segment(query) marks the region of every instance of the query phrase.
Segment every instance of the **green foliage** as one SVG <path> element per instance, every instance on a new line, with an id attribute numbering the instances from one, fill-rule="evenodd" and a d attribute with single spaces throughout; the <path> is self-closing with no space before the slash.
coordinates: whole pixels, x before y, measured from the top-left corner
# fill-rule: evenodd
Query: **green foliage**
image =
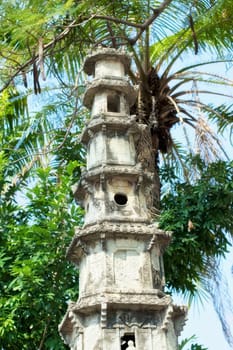
<path id="1" fill-rule="evenodd" d="M 34 175 L 34 180 L 23 192 L 26 198 L 25 203 L 16 206 L 13 201 L 3 201 L 0 209 L 1 225 L 2 229 L 0 240 L 0 296 L 0 345 L 4 350 L 21 349 L 65 349 L 57 330 L 58 324 L 64 315 L 69 301 L 78 298 L 78 275 L 73 266 L 65 260 L 65 252 L 74 234 L 74 227 L 82 223 L 82 213 L 69 195 L 72 181 L 72 171 L 78 165 L 71 162 L 68 167 L 60 170 L 57 176 L 51 168 L 38 168 Z"/>
<path id="2" fill-rule="evenodd" d="M 233 234 L 233 163 L 221 161 L 207 165 L 198 157 L 189 159 L 188 166 L 202 175 L 193 183 L 182 182 L 177 178 L 171 168 L 166 168 L 162 169 L 161 174 L 164 181 L 170 183 L 170 190 L 162 197 L 162 212 L 160 220 L 160 224 L 161 228 L 173 231 L 172 241 L 165 253 L 165 265 L 168 287 L 184 292 L 188 290 L 193 294 L 196 290 L 196 284 L 200 279 L 200 275 L 207 273 L 208 263 L 208 258 L 222 256 L 227 252 L 230 242 L 227 237 Z"/>

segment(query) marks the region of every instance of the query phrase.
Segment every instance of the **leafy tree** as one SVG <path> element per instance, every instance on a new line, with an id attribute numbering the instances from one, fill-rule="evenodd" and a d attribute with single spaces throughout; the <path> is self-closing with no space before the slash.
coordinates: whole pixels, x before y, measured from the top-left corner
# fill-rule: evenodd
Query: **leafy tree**
<path id="1" fill-rule="evenodd" d="M 1 127 L 0 136 L 3 147 L 0 156 L 0 232 L 0 345 L 1 349 L 64 349 L 64 345 L 58 334 L 57 326 L 66 311 L 67 303 L 70 299 L 76 299 L 78 295 L 78 275 L 73 266 L 64 259 L 67 247 L 74 234 L 74 227 L 81 224 L 83 215 L 82 211 L 74 202 L 70 191 L 70 187 L 73 181 L 73 173 L 81 164 L 76 160 L 62 165 L 58 158 L 56 162 L 51 158 L 51 163 L 49 167 L 43 158 L 44 164 L 43 168 L 35 162 L 29 173 L 28 169 L 22 167 L 19 175 L 13 152 L 17 138 L 26 123 L 22 120 L 17 123 L 17 114 L 14 107 L 10 102 L 8 92 L 4 92 L 1 97 L 2 110 L 1 121 L 5 124 Z M 12 120 L 13 128 L 7 120 Z M 32 139 L 36 141 L 36 135 L 32 135 Z M 22 151 L 26 151 L 23 144 Z"/>
<path id="2" fill-rule="evenodd" d="M 166 272 L 168 285 L 184 292 L 188 290 L 194 292 L 196 288 L 196 282 L 200 280 L 200 276 L 207 268 L 213 258 L 220 255 L 224 256 L 230 244 L 230 238 L 233 233 L 232 216 L 233 218 L 233 163 L 220 161 L 206 165 L 199 156 L 190 159 L 189 165 L 192 169 L 196 167 L 201 173 L 201 178 L 197 179 L 194 183 L 185 182 L 181 183 L 179 179 L 174 175 L 170 181 L 171 187 L 169 192 L 163 196 L 162 205 L 163 210 L 160 221 L 160 226 L 173 231 L 173 239 L 172 243 L 165 253 L 165 258 Z M 162 176 L 167 177 L 169 169 L 164 168 Z M 168 183 L 169 179 L 168 177 L 165 182 Z M 169 265 L 169 261 L 174 262 Z M 183 271 L 182 275 L 179 271 Z"/>
<path id="3" fill-rule="evenodd" d="M 78 179 L 84 154 L 77 137 L 88 114 L 82 106 L 85 79 L 82 69 L 83 60 L 89 50 L 101 46 L 123 48 L 132 55 L 134 63 L 129 73 L 132 83 L 139 86 L 138 98 L 131 112 L 136 114 L 139 121 L 146 124 L 149 131 L 150 156 L 152 161 L 160 171 L 163 188 L 161 203 L 161 227 L 174 231 L 172 244 L 166 254 L 165 261 L 173 260 L 173 264 L 166 264 L 168 288 L 195 293 L 199 282 L 203 279 L 216 276 L 216 260 L 226 253 L 232 232 L 232 164 L 226 160 L 226 154 L 218 138 L 207 121 L 214 122 L 219 132 L 232 129 L 232 103 L 230 99 L 232 82 L 208 69 L 214 63 L 231 62 L 232 32 L 232 0 L 165 1 L 139 0 L 111 2 L 104 0 L 66 1 L 62 0 L 54 1 L 23 0 L 14 2 L 2 1 L 0 5 L 1 20 L 0 37 L 0 84 L 2 109 L 0 113 L 2 151 L 0 155 L 1 217 L 2 221 L 1 252 L 1 323 L 0 327 L 1 345 L 4 349 L 28 349 L 33 347 L 43 349 L 64 348 L 56 332 L 58 320 L 64 313 L 66 300 L 77 297 L 77 274 L 69 264 L 64 262 L 65 248 L 73 235 L 74 226 L 81 223 L 80 209 L 75 207 L 69 194 L 69 186 Z M 188 142 L 185 146 L 178 143 L 173 136 L 174 126 L 180 125 Z M 193 134 L 199 155 L 194 157 Z M 208 53 L 207 61 L 202 61 L 198 56 Z M 27 200 L 23 204 L 18 200 L 21 193 Z M 195 63 L 186 65 L 187 57 Z M 219 96 L 224 98 L 224 102 L 218 101 Z M 230 343 L 231 334 L 226 332 Z M 159 157 L 163 165 L 158 164 Z M 227 86 L 227 93 L 222 92 Z"/>
<path id="4" fill-rule="evenodd" d="M 74 164 L 70 163 L 69 167 L 59 172 L 59 178 L 51 168 L 38 168 L 34 176 L 34 180 L 29 189 L 23 189 L 27 200 L 24 205 L 17 205 L 10 201 L 3 201 L 1 208 L 2 229 L 1 236 L 0 262 L 1 266 L 0 301 L 1 316 L 0 321 L 0 343 L 2 349 L 45 349 L 63 349 L 64 347 L 58 335 L 57 326 L 65 312 L 67 303 L 70 299 L 77 298 L 78 292 L 78 276 L 73 267 L 64 259 L 66 248 L 74 234 L 74 226 L 81 223 L 82 215 L 79 208 L 73 203 L 69 194 L 71 179 L 70 171 L 73 171 Z"/>

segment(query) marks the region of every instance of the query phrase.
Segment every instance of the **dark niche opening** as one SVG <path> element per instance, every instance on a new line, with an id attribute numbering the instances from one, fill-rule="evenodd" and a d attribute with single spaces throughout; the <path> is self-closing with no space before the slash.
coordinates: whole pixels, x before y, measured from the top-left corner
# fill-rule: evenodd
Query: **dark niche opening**
<path id="1" fill-rule="evenodd" d="M 107 96 L 107 110 L 108 112 L 112 112 L 119 113 L 120 111 L 120 96 L 116 94 L 111 94 Z"/>
<path id="2" fill-rule="evenodd" d="M 121 206 L 126 205 L 126 204 L 128 200 L 127 196 L 125 194 L 121 193 L 116 193 L 114 197 L 114 199 L 116 203 L 116 204 L 121 205 Z"/>
<path id="3" fill-rule="evenodd" d="M 126 350 L 130 345 L 134 345 L 132 346 L 136 347 L 135 340 L 135 335 L 133 334 L 126 334 L 122 337 L 121 338 L 121 350 Z M 134 343 L 131 343 L 132 341 Z M 128 343 L 129 341 L 130 343 Z"/>

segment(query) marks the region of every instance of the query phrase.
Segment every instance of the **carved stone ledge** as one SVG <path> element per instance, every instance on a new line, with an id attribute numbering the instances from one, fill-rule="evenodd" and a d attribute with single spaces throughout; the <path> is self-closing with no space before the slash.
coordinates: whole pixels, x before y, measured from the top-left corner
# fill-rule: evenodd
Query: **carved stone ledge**
<path id="1" fill-rule="evenodd" d="M 115 222 L 112 220 L 108 222 L 107 221 L 93 225 L 88 226 L 81 228 L 76 228 L 76 236 L 82 236 L 91 235 L 95 233 L 103 233 L 103 231 L 106 235 L 109 233 L 124 233 L 124 235 L 132 234 L 137 236 L 150 235 L 151 237 L 156 236 L 157 242 L 163 242 L 168 244 L 171 238 L 172 233 L 170 231 L 166 231 L 159 229 L 157 223 L 149 224 L 142 223 L 138 222 L 127 222 L 123 223 L 119 222 Z"/>
<path id="2" fill-rule="evenodd" d="M 109 175 L 113 176 L 120 175 L 125 175 L 139 176 L 141 173 L 141 169 L 139 166 L 131 165 L 113 165 L 107 164 L 103 166 L 102 166 L 89 170 L 85 170 L 85 172 L 83 172 L 82 177 L 84 177 L 89 180 L 90 180 L 97 177 L 101 174 Z M 145 174 L 149 177 L 151 177 L 152 173 Z"/>
<path id="3" fill-rule="evenodd" d="M 80 142 L 86 145 L 89 141 L 91 137 L 90 136 L 89 131 L 95 133 L 101 130 L 103 125 L 106 125 L 107 130 L 112 131 L 112 130 L 117 131 L 123 131 L 126 133 L 136 134 L 140 134 L 140 128 L 136 120 L 136 116 L 134 115 L 128 116 L 130 115 L 119 113 L 114 113 L 110 112 L 106 112 L 93 116 L 87 124 L 79 138 Z"/>
<path id="4" fill-rule="evenodd" d="M 144 186 L 144 187 L 154 184 L 154 173 L 149 171 L 142 171 L 140 164 L 135 166 L 115 165 L 106 165 L 98 167 L 94 169 L 88 170 L 86 168 L 82 170 L 82 174 L 79 182 L 72 186 L 72 190 L 76 200 L 82 203 L 86 193 L 93 193 L 94 189 L 93 190 L 92 186 L 97 180 L 101 181 L 100 177 L 104 175 L 105 180 L 114 176 L 120 176 L 126 178 L 133 178 L 135 182 L 137 182 L 139 186 Z"/>
<path id="5" fill-rule="evenodd" d="M 118 50 L 110 48 L 106 48 L 100 47 L 93 51 L 88 55 L 86 57 L 84 65 L 84 71 L 89 75 L 94 75 L 94 71 L 95 63 L 100 60 L 111 59 L 117 60 L 121 61 L 125 68 L 126 74 L 130 68 L 130 64 L 131 60 L 128 54 L 126 55 L 125 51 L 121 50 Z"/>
<path id="6" fill-rule="evenodd" d="M 156 224 L 151 224 L 127 222 L 123 223 L 117 222 L 114 223 L 112 219 L 108 222 L 98 223 L 94 225 L 88 226 L 84 228 L 76 228 L 76 232 L 70 245 L 67 250 L 67 259 L 68 259 L 76 264 L 78 264 L 83 254 L 88 254 L 88 244 L 94 241 L 102 241 L 103 250 L 106 250 L 105 243 L 106 245 L 106 240 L 112 238 L 116 239 L 125 238 L 148 240 L 148 242 L 156 242 L 162 251 L 168 245 L 171 239 L 172 233 L 168 231 L 160 230 Z M 147 250 L 152 248 L 149 243 Z"/>
<path id="7" fill-rule="evenodd" d="M 89 84 L 88 85 L 84 95 L 83 101 L 83 105 L 89 109 L 91 109 L 93 102 L 94 97 L 96 93 L 97 93 L 102 89 L 109 91 L 113 90 L 111 91 L 122 93 L 126 96 L 129 106 L 133 105 L 135 101 L 137 93 L 134 87 L 130 85 L 127 79 L 123 77 L 121 78 L 114 77 L 110 77 L 108 78 L 99 78 L 93 79 L 91 83 Z"/>
<path id="8" fill-rule="evenodd" d="M 102 291 L 96 291 L 95 294 L 88 294 L 81 297 L 76 304 L 75 310 L 82 313 L 87 314 L 92 310 L 101 310 L 101 306 L 103 303 L 107 303 L 109 309 L 116 309 L 116 310 L 128 308 L 138 310 L 138 309 L 149 310 L 162 310 L 166 309 L 171 302 L 171 297 L 158 290 L 145 290 L 140 293 L 138 290 L 124 291 L 113 290 L 109 291 L 104 290 Z"/>

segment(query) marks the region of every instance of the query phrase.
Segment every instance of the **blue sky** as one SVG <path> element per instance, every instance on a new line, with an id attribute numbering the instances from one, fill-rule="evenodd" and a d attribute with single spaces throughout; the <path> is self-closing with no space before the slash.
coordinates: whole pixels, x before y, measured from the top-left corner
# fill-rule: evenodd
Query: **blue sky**
<path id="1" fill-rule="evenodd" d="M 188 314 L 188 320 L 180 337 L 179 338 L 179 342 L 185 338 L 189 338 L 193 335 L 197 335 L 197 342 L 205 347 L 209 350 L 232 350 L 232 347 L 229 345 L 224 337 L 221 324 L 218 316 L 214 309 L 213 304 L 211 300 L 208 302 L 204 300 L 203 305 L 198 302 L 192 304 L 190 308 Z M 231 272 L 231 268 L 233 264 L 233 247 L 222 264 L 222 271 L 228 283 L 229 288 L 228 290 L 229 296 L 233 296 L 233 276 Z M 173 298 L 178 304 L 182 303 L 180 298 Z M 233 333 L 233 321 L 230 326 Z M 232 313 L 229 318 L 233 319 Z M 182 302 L 186 304 L 185 301 Z"/>
<path id="2" fill-rule="evenodd" d="M 197 301 L 192 304 L 188 313 L 188 320 L 184 329 L 179 338 L 179 342 L 185 338 L 189 338 L 193 335 L 197 336 L 196 342 L 204 346 L 209 350 L 232 350 L 232 347 L 227 342 L 224 336 L 221 323 L 217 314 L 214 308 L 212 300 L 207 301 L 203 300 L 203 304 Z M 233 305 L 233 274 L 232 270 L 233 262 L 233 247 L 227 256 L 225 260 L 222 261 L 221 270 L 224 277 L 228 285 L 228 293 Z M 233 68 L 226 70 L 224 63 L 217 65 L 206 66 L 201 70 L 205 71 L 206 67 L 210 73 L 211 72 L 227 78 L 233 80 Z M 233 159 L 233 148 L 229 141 L 229 132 L 220 138 L 228 155 L 231 160 Z M 225 102 L 229 103 L 229 99 L 219 96 L 215 96 L 212 101 L 216 104 L 220 104 Z M 231 328 L 232 336 L 233 334 L 233 313 L 229 312 L 227 316 L 229 324 Z M 203 61 L 203 58 L 192 56 L 190 64 Z M 232 89 L 223 86 L 221 92 L 232 95 Z M 178 297 L 174 297 L 174 301 L 178 304 L 187 304 L 187 302 Z M 204 59 L 205 62 L 212 59 L 207 55 Z M 190 344 L 185 348 L 190 350 Z M 184 136 L 179 133 L 179 137 L 183 138 Z"/>

